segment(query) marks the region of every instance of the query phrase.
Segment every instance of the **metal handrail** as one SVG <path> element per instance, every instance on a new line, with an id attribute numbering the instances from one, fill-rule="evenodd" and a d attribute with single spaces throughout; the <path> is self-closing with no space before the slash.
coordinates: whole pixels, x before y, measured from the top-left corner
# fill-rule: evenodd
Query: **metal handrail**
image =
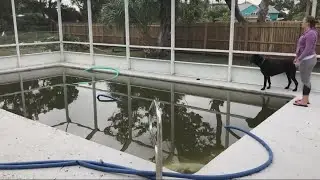
<path id="1" fill-rule="evenodd" d="M 156 179 L 162 179 L 162 165 L 163 167 L 162 158 L 162 118 L 161 120 L 162 113 L 159 107 L 159 103 L 157 100 L 153 100 L 149 108 L 149 117 L 148 115 L 149 126 L 150 132 L 152 129 L 151 114 L 150 112 L 152 109 L 154 107 L 156 111 L 157 123 L 157 141 L 155 147 L 155 151 L 156 169 Z"/>

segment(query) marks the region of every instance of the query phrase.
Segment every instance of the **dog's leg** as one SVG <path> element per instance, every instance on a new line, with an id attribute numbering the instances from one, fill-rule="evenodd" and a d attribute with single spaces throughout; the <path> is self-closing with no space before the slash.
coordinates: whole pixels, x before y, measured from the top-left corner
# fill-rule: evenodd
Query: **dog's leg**
<path id="1" fill-rule="evenodd" d="M 298 87 L 298 81 L 296 80 L 295 73 L 294 74 L 291 78 L 294 82 L 295 84 L 295 89 L 294 87 L 293 91 L 297 91 Z"/>
<path id="2" fill-rule="evenodd" d="M 266 101 L 265 103 L 266 99 L 265 96 L 262 96 L 262 107 L 264 107 L 266 103 Z"/>
<path id="3" fill-rule="evenodd" d="M 292 82 L 291 79 L 290 75 L 287 71 L 286 75 L 288 79 L 288 85 L 289 86 L 285 87 L 285 89 L 289 89 Z"/>
<path id="4" fill-rule="evenodd" d="M 270 76 L 266 77 L 268 78 L 268 82 L 269 84 L 267 88 L 268 89 L 272 88 L 271 87 L 271 81 Z"/>
<path id="5" fill-rule="evenodd" d="M 267 81 L 267 77 L 265 75 L 264 77 L 264 84 L 262 89 L 260 90 L 265 90 Z"/>

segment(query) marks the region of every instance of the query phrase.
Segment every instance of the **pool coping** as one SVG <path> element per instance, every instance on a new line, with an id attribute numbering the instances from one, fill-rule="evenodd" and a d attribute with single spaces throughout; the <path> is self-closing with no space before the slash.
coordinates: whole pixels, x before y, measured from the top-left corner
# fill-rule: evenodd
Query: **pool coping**
<path id="1" fill-rule="evenodd" d="M 293 98 L 300 94 L 296 93 L 298 92 L 293 92 L 289 90 L 285 90 L 279 87 L 272 87 L 271 89 L 267 89 L 264 91 L 259 90 L 262 86 L 251 84 L 244 84 L 240 83 L 230 82 L 223 81 L 219 79 L 216 80 L 212 79 L 208 79 L 196 80 L 195 78 L 179 76 L 175 75 L 167 75 L 154 73 L 133 71 L 129 70 L 119 70 L 119 75 L 134 77 L 138 77 L 142 78 L 151 79 L 169 82 L 174 82 L 186 84 L 198 85 L 206 87 L 211 87 L 219 89 L 231 90 L 243 92 L 275 96 L 279 96 L 284 97 Z M 91 65 L 87 65 L 61 62 L 63 63 L 55 63 L 39 65 L 32 66 L 28 67 L 16 68 L 5 70 L 0 70 L 0 74 L 6 74 L 18 72 L 23 72 L 41 69 L 52 68 L 64 68 L 79 69 L 83 70 L 92 67 Z M 97 69 L 96 72 L 115 73 L 111 70 Z"/>
<path id="2" fill-rule="evenodd" d="M 268 90 L 262 91 L 260 90 L 261 86 L 249 84 L 245 84 L 230 82 L 219 80 L 204 79 L 200 80 L 196 80 L 195 78 L 187 77 L 172 75 L 168 75 L 160 74 L 145 72 L 140 72 L 128 70 L 120 70 L 119 75 L 134 77 L 138 77 L 147 79 L 160 80 L 160 81 L 173 82 L 185 84 L 197 85 L 206 87 L 210 87 L 220 89 L 229 90 L 259 94 L 284 97 L 293 98 L 297 96 L 299 92 L 293 92 L 290 90 L 285 90 L 279 87 L 271 87 L 273 88 Z M 92 66 L 88 65 L 82 65 L 70 63 L 62 63 L 61 66 L 67 68 L 79 69 L 84 70 Z M 102 70 L 97 69 L 96 72 L 115 73 L 111 70 Z"/>

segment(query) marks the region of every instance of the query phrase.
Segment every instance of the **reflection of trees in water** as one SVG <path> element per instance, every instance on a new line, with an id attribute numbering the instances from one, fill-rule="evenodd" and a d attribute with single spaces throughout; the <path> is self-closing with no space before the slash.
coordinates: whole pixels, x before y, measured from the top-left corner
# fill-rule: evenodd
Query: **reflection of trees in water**
<path id="1" fill-rule="evenodd" d="M 217 155 L 217 149 L 221 150 L 221 127 L 222 129 L 221 115 L 216 117 L 219 121 L 217 127 L 219 130 L 215 130 L 208 122 L 203 122 L 202 117 L 197 113 L 190 111 L 185 107 L 179 106 L 175 106 L 174 115 L 174 146 L 176 149 L 177 156 L 180 162 L 188 162 L 193 161 L 206 163 L 212 158 L 207 158 Z M 112 124 L 104 129 L 105 134 L 113 135 L 122 144 L 128 143 L 126 148 L 121 148 L 124 152 L 131 142 L 131 138 L 130 134 L 133 133 L 133 138 L 137 138 L 148 132 L 147 111 L 152 101 L 132 99 L 132 130 L 129 126 L 128 109 L 128 98 L 124 96 L 113 95 L 120 100 L 117 104 L 119 111 L 107 120 Z M 151 99 L 156 99 L 167 102 L 171 102 L 170 92 L 159 91 L 143 88 L 132 87 L 132 96 L 136 96 Z M 170 119 L 171 109 L 170 104 L 161 104 L 163 125 L 163 141 L 171 141 L 171 124 Z M 111 92 L 123 92 L 125 87 L 114 84 L 109 84 Z M 185 95 L 175 94 L 174 104 L 175 103 L 181 102 Z M 216 100 L 211 106 L 212 108 L 216 108 Z M 220 140 L 215 140 L 217 136 Z M 218 135 L 216 135 L 216 131 L 217 131 Z"/>
<path id="2" fill-rule="evenodd" d="M 224 149 L 224 148 L 221 141 L 222 129 L 222 117 L 220 113 L 221 112 L 219 107 L 224 105 L 224 101 L 220 100 L 216 100 L 214 99 L 210 101 L 211 107 L 210 105 L 210 110 L 213 110 L 217 112 L 216 115 L 217 124 L 216 129 L 216 144 L 215 148 L 219 151 L 220 151 L 219 153 L 223 151 Z"/>
<path id="3" fill-rule="evenodd" d="M 0 107 L 5 110 L 13 113 L 16 114 L 23 116 L 23 110 L 21 94 L 15 94 L 13 95 L 0 97 Z"/>
<path id="4" fill-rule="evenodd" d="M 58 84 L 62 84 L 62 77 L 53 77 L 49 78 L 29 81 L 24 82 L 23 84 L 25 92 L 24 92 L 26 108 L 26 114 L 27 118 L 31 119 L 38 120 L 38 115 L 42 113 L 46 113 L 54 109 L 65 109 L 63 86 L 53 86 Z M 2 109 L 6 110 L 19 115 L 24 116 L 24 112 L 22 102 L 21 94 L 19 94 L 4 96 L 0 97 L 0 105 Z M 0 94 L 5 94 L 9 92 L 17 92 L 21 91 L 21 90 L 19 81 L 18 83 L 7 84 L 0 88 Z M 74 101 L 78 96 L 78 90 L 73 86 L 67 86 L 68 96 L 68 104 Z M 79 80 L 76 78 L 67 79 L 67 83 L 77 82 Z M 35 89 L 37 90 L 30 90 Z"/>

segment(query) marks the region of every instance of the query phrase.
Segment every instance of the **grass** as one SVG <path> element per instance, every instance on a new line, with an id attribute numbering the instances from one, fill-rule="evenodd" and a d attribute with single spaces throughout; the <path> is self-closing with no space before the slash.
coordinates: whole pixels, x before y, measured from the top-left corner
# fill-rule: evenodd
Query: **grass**
<path id="1" fill-rule="evenodd" d="M 0 48 L 0 56 L 9 56 L 16 55 L 16 47 L 7 47 L 3 48 Z"/>

